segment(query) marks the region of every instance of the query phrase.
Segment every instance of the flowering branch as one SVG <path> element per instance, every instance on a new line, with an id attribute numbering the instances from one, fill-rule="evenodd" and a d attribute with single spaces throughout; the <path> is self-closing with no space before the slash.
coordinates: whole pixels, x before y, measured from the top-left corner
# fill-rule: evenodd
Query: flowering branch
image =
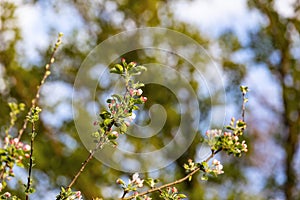
<path id="1" fill-rule="evenodd" d="M 86 160 L 82 163 L 81 167 L 67 187 L 66 189 L 62 188 L 61 193 L 57 196 L 57 200 L 65 199 L 75 194 L 72 192 L 71 188 L 84 170 L 87 165 L 93 157 L 95 153 L 105 145 L 110 143 L 115 146 L 117 145 L 116 139 L 119 137 L 119 133 L 121 134 L 125 134 L 130 123 L 135 117 L 134 110 L 138 110 L 140 108 L 136 104 L 143 104 L 148 98 L 141 96 L 143 92 L 140 88 L 144 86 L 144 84 L 137 82 L 132 81 L 132 76 L 137 75 L 146 70 L 146 68 L 135 63 L 134 62 L 126 63 L 125 59 L 121 59 L 121 64 L 116 64 L 109 72 L 114 73 L 121 75 L 125 80 L 126 87 L 126 91 L 123 96 L 116 94 L 112 95 L 110 99 L 107 100 L 109 110 L 104 110 L 99 114 L 100 118 L 99 121 L 95 122 L 94 124 L 99 126 L 98 130 L 92 134 L 96 141 L 95 149 L 91 150 Z"/>
<path id="2" fill-rule="evenodd" d="M 162 190 L 169 187 L 176 185 L 185 181 L 189 179 L 196 173 L 200 170 L 202 170 L 201 167 L 198 167 L 196 168 L 184 177 L 173 182 L 165 184 L 159 187 L 152 188 L 144 192 L 136 194 L 133 195 L 125 198 L 124 196 L 125 192 L 121 198 L 121 200 L 128 200 L 133 199 L 139 196 L 143 196 L 157 191 L 161 192 L 161 190 Z M 204 161 L 207 162 L 212 158 L 213 158 L 215 154 L 214 152 Z"/>
<path id="3" fill-rule="evenodd" d="M 32 105 L 25 119 L 22 129 L 20 129 L 18 136 L 19 141 L 23 133 L 27 126 L 27 125 L 29 121 L 32 125 L 32 132 L 30 133 L 31 137 L 30 148 L 31 146 L 30 151 L 28 175 L 26 189 L 25 188 L 26 200 L 30 199 L 29 198 L 29 194 L 33 193 L 35 191 L 34 188 L 31 188 L 32 179 L 31 178 L 32 170 L 34 163 L 33 164 L 34 159 L 33 156 L 34 144 L 34 140 L 37 134 L 35 130 L 35 124 L 39 119 L 39 114 L 42 110 L 40 108 L 36 106 L 38 100 L 40 96 L 40 93 L 41 87 L 45 82 L 48 77 L 51 73 L 50 68 L 51 64 L 53 64 L 55 60 L 54 56 L 58 48 L 62 42 L 61 39 L 63 35 L 62 33 L 59 33 L 58 38 L 56 42 L 49 61 L 45 66 L 45 72 L 43 77 L 40 83 L 41 84 L 37 86 L 37 92 L 34 99 L 32 101 Z"/>
<path id="4" fill-rule="evenodd" d="M 49 60 L 48 64 L 45 65 L 45 72 L 43 77 L 40 83 L 37 88 L 36 96 L 32 100 L 32 104 L 24 121 L 22 128 L 20 129 L 16 138 L 14 138 L 9 134 L 17 119 L 17 117 L 20 112 L 25 110 L 25 104 L 21 103 L 20 104 L 14 103 L 10 103 L 8 104 L 11 110 L 10 115 L 10 126 L 6 129 L 5 134 L 6 135 L 4 141 L 3 148 L 0 149 L 1 164 L 0 169 L 0 192 L 7 186 L 6 180 L 10 180 L 14 176 L 13 167 L 16 165 L 24 168 L 23 159 L 25 157 L 30 159 L 29 164 L 27 185 L 26 183 L 25 188 L 26 200 L 29 199 L 29 194 L 35 191 L 31 186 L 32 181 L 31 178 L 32 168 L 34 164 L 33 161 L 33 147 L 35 134 L 35 124 L 39 119 L 40 108 L 36 106 L 38 100 L 40 95 L 40 88 L 45 82 L 47 78 L 50 74 L 50 67 L 54 62 L 54 56 L 58 48 L 61 43 L 62 34 L 60 32 Z M 23 144 L 20 140 L 22 135 L 27 127 L 28 123 L 32 123 L 31 141 L 31 145 Z M 15 196 L 12 197 L 10 193 L 7 192 L 0 196 L 1 199 L 5 198 L 19 199 Z"/>
<path id="5" fill-rule="evenodd" d="M 214 159 L 209 167 L 208 162 L 219 152 L 223 151 L 230 155 L 231 154 L 238 157 L 244 152 L 248 152 L 247 146 L 244 140 L 241 143 L 239 136 L 241 136 L 246 127 L 246 123 L 242 120 L 237 120 L 236 123 L 234 118 L 232 118 L 230 123 L 231 124 L 225 127 L 228 131 L 223 133 L 222 130 L 210 130 L 206 132 L 206 136 L 205 143 L 209 145 L 211 149 L 211 154 L 206 160 L 199 163 L 195 163 L 191 160 L 188 161 L 188 164 L 184 164 L 184 167 L 188 173 L 185 177 L 158 187 L 154 187 L 155 183 L 150 178 L 150 183 L 147 184 L 152 188 L 144 192 L 138 193 L 135 185 L 132 186 L 132 182 L 135 182 L 130 180 L 127 186 L 122 179 L 118 179 L 117 183 L 121 185 L 124 191 L 121 200 L 140 199 L 151 200 L 151 198 L 145 195 L 155 192 L 160 192 L 160 196 L 164 199 L 172 199 L 177 200 L 187 197 L 183 194 L 179 194 L 176 188 L 169 189 L 173 186 L 183 182 L 187 180 L 191 181 L 193 175 L 200 171 L 204 172 L 201 178 L 203 180 L 207 180 L 209 174 L 216 176 L 225 172 L 221 169 L 223 169 L 223 165 L 218 160 Z M 245 96 L 248 91 L 248 87 L 241 86 L 241 90 L 243 97 L 242 116 L 244 120 L 245 113 L 245 104 L 248 100 Z M 138 187 L 142 187 L 143 180 L 137 179 L 138 175 L 136 172 L 133 176 L 133 180 L 139 183 Z M 124 196 L 130 191 L 134 191 L 134 194 L 128 197 Z M 165 191 L 165 187 L 167 190 Z"/>

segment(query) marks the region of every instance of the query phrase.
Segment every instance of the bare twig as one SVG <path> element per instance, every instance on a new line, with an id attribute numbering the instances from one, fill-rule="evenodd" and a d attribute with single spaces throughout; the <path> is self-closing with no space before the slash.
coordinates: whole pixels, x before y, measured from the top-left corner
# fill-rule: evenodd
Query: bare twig
<path id="1" fill-rule="evenodd" d="M 33 164 L 33 158 L 34 142 L 35 127 L 35 123 L 33 120 L 32 125 L 32 133 L 30 134 L 34 134 L 31 137 L 31 142 L 30 147 L 31 145 L 30 154 L 30 159 L 28 173 L 27 184 L 25 192 L 26 192 L 26 200 L 30 199 L 29 198 L 31 183 L 31 176 Z"/>
<path id="2" fill-rule="evenodd" d="M 246 86 L 240 86 L 240 91 L 241 89 L 243 99 L 242 108 L 242 119 L 245 123 L 245 104 L 247 103 L 248 99 L 247 100 L 246 95 L 248 91 L 248 87 Z"/>
<path id="3" fill-rule="evenodd" d="M 98 149 L 102 149 L 103 145 L 107 142 L 105 141 L 99 140 L 99 141 L 94 149 L 90 151 L 90 153 L 87 158 L 82 164 L 82 165 L 80 169 L 76 174 L 73 179 L 67 187 L 67 189 L 71 188 L 76 181 L 79 177 L 80 175 L 84 170 L 86 166 L 90 161 L 91 160 Z"/>
<path id="4" fill-rule="evenodd" d="M 40 96 L 41 87 L 45 82 L 49 75 L 51 74 L 50 69 L 51 66 L 54 62 L 55 58 L 54 58 L 58 48 L 61 43 L 61 39 L 63 35 L 62 33 L 59 33 L 59 35 L 54 47 L 54 48 L 51 54 L 50 58 L 48 62 L 45 66 L 45 70 L 46 69 L 43 77 L 40 83 L 37 87 L 37 91 L 34 98 L 32 100 L 31 104 L 32 104 L 30 109 L 29 110 L 27 115 L 30 115 L 31 109 L 35 108 L 38 100 Z M 18 135 L 18 139 L 20 140 L 22 136 L 22 135 L 27 127 L 28 122 L 28 118 L 25 118 L 24 121 L 22 128 L 19 130 Z"/>

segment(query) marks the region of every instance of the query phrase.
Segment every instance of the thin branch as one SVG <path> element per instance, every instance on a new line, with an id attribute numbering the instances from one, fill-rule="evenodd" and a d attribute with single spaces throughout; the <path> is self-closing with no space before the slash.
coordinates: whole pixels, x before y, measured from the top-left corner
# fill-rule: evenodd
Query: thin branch
<path id="1" fill-rule="evenodd" d="M 33 120 L 32 125 L 31 142 L 30 147 L 31 145 L 30 154 L 30 159 L 28 172 L 27 185 L 25 192 L 26 192 L 26 200 L 30 199 L 29 198 L 31 183 L 31 176 L 33 164 L 33 152 L 34 148 L 35 128 L 35 123 Z"/>
<path id="2" fill-rule="evenodd" d="M 29 116 L 32 109 L 36 107 L 37 102 L 39 99 L 40 95 L 41 87 L 45 82 L 48 77 L 51 73 L 50 70 L 51 65 L 54 63 L 55 58 L 54 58 L 58 48 L 61 43 L 61 39 L 63 35 L 62 33 L 59 33 L 59 35 L 54 47 L 54 48 L 51 54 L 50 58 L 48 62 L 45 66 L 45 70 L 46 69 L 43 77 L 40 83 L 37 87 L 37 91 L 34 98 L 32 100 L 31 105 L 32 103 L 31 107 L 28 112 L 27 117 L 28 115 Z M 27 127 L 28 123 L 28 118 L 26 117 L 24 120 L 23 126 L 22 127 L 19 131 L 18 134 L 18 136 L 19 142 L 22 136 L 22 135 Z"/>
<path id="3" fill-rule="evenodd" d="M 103 145 L 107 142 L 105 141 L 99 140 L 99 141 L 94 149 L 90 151 L 90 153 L 87 158 L 82 164 L 82 165 L 80 169 L 76 174 L 73 179 L 67 187 L 67 189 L 71 188 L 76 181 L 79 177 L 80 175 L 84 170 L 86 166 L 90 161 L 91 160 L 98 149 L 102 149 Z"/>
<path id="4" fill-rule="evenodd" d="M 245 93 L 242 93 L 243 97 L 242 110 L 242 120 L 245 121 Z"/>
<path id="5" fill-rule="evenodd" d="M 138 196 L 141 196 L 158 191 L 161 191 L 162 189 L 176 185 L 185 181 L 195 174 L 196 173 L 201 170 L 200 166 L 193 171 L 188 174 L 184 177 L 173 182 L 169 183 L 166 184 L 159 187 L 153 188 L 150 189 L 144 192 L 140 193 L 136 194 L 138 195 L 133 195 L 125 198 L 123 197 L 122 196 L 121 200 L 129 200 L 134 198 Z M 222 150 L 219 150 L 215 152 L 213 150 L 212 154 L 203 162 L 207 162 L 214 157 L 217 153 L 221 151 Z"/>

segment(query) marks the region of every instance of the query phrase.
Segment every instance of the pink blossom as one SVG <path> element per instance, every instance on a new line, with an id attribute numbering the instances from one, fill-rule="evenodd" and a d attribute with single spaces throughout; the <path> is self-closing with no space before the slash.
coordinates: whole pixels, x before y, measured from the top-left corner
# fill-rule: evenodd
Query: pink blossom
<path id="1" fill-rule="evenodd" d="M 143 102 L 146 102 L 147 101 L 147 97 L 142 96 L 140 97 Z"/>
<path id="2" fill-rule="evenodd" d="M 79 191 L 78 190 L 75 194 L 76 198 L 81 198 L 81 192 Z"/>
<path id="3" fill-rule="evenodd" d="M 130 122 L 126 121 L 125 120 L 125 124 L 128 128 L 130 126 Z"/>
<path id="4" fill-rule="evenodd" d="M 18 138 L 15 138 L 13 139 L 9 142 L 13 145 L 18 144 L 19 140 Z"/>
<path id="5" fill-rule="evenodd" d="M 4 195 L 5 197 L 10 198 L 11 196 L 12 195 L 8 192 L 5 192 Z"/>
<path id="6" fill-rule="evenodd" d="M 27 144 L 23 146 L 23 150 L 26 151 L 30 151 L 31 148 L 30 145 Z"/>
<path id="7" fill-rule="evenodd" d="M 147 196 L 144 196 L 144 200 L 152 200 L 152 198 Z"/>
<path id="8" fill-rule="evenodd" d="M 178 191 L 176 187 L 172 187 L 171 191 L 173 192 L 171 193 L 177 193 Z"/>
<path id="9" fill-rule="evenodd" d="M 135 96 L 133 95 L 137 92 L 135 90 L 131 89 L 129 90 L 130 96 Z"/>
<path id="10" fill-rule="evenodd" d="M 112 131 L 111 134 L 116 136 L 117 138 L 118 136 L 118 132 L 116 131 Z"/>
<path id="11" fill-rule="evenodd" d="M 224 136 L 232 137 L 231 136 L 231 132 L 224 132 Z"/>

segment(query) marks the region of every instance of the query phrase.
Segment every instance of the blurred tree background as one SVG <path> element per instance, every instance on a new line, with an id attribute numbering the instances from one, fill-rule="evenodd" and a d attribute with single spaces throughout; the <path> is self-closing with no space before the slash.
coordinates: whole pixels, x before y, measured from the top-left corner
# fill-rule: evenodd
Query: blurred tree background
<path id="1" fill-rule="evenodd" d="M 222 70 L 227 98 L 226 105 L 223 99 L 219 98 L 223 88 L 218 86 L 210 96 L 204 94 L 199 100 L 201 115 L 200 129 L 192 144 L 184 154 L 170 166 L 148 174 L 143 174 L 143 178 L 149 175 L 160 178 L 162 182 L 172 181 L 185 175 L 182 165 L 190 158 L 197 160 L 201 143 L 201 137 L 205 132 L 206 125 L 211 116 L 212 109 L 225 106 L 236 116 L 240 116 L 241 98 L 238 85 L 246 83 L 251 88 L 250 101 L 246 117 L 248 128 L 246 137 L 251 151 L 241 159 L 233 158 L 223 155 L 219 157 L 225 165 L 225 174 L 214 179 L 204 182 L 194 177 L 192 181 L 180 185 L 177 187 L 191 199 L 284 199 L 291 200 L 300 199 L 300 183 L 299 179 L 300 153 L 299 149 L 300 115 L 300 5 L 298 1 L 291 2 L 291 15 L 285 16 L 278 11 L 276 1 L 268 0 L 249 0 L 246 5 L 248 10 L 255 12 L 262 20 L 242 38 L 229 28 L 220 32 L 216 38 L 204 34 L 195 24 L 182 21 L 177 18 L 175 6 L 179 1 L 164 0 L 146 0 L 142 1 L 126 0 L 110 1 L 106 0 L 88 1 L 79 0 L 71 1 L 62 0 L 46 1 L 19 1 L 1 0 L 0 5 L 0 107 L 1 135 L 9 120 L 9 109 L 6 102 L 13 101 L 24 102 L 29 107 L 43 72 L 43 68 L 49 56 L 51 46 L 59 30 L 65 32 L 64 42 L 57 56 L 50 79 L 44 86 L 40 103 L 43 110 L 42 119 L 39 125 L 35 146 L 36 165 L 34 171 L 36 193 L 32 195 L 32 199 L 53 199 L 59 192 L 59 187 L 68 184 L 88 154 L 88 150 L 81 143 L 72 118 L 72 87 L 81 64 L 91 50 L 98 44 L 111 36 L 126 30 L 142 27 L 164 27 L 186 34 L 207 49 Z M 103 165 L 100 161 L 93 159 L 76 183 L 74 189 L 82 191 L 85 198 L 100 197 L 107 199 L 115 199 L 123 194 L 115 182 L 117 178 L 126 174 Z M 153 104 L 160 104 L 165 108 L 168 118 L 161 132 L 149 140 L 152 145 L 160 147 L 173 138 L 172 131 L 178 124 L 181 115 L 174 108 L 177 102 L 173 94 L 154 84 L 148 84 L 143 91 L 149 100 L 139 114 L 143 116 Z M 140 63 L 171 62 L 172 67 L 190 77 L 189 82 L 199 96 L 203 86 L 196 77 L 194 67 L 183 59 L 166 54 L 165 58 L 158 58 L 153 53 L 145 51 L 133 51 L 121 56 L 128 60 Z M 110 82 L 104 86 L 99 84 L 95 95 L 100 107 L 105 106 L 107 91 L 115 85 Z M 33 20 L 39 21 L 40 27 L 34 27 L 29 24 L 20 24 L 20 19 L 29 17 L 31 9 L 40 11 L 41 15 Z M 139 141 L 129 136 L 126 141 L 138 152 L 148 149 Z M 13 181 L 9 185 L 9 190 L 22 195 L 23 186 Z M 22 182 L 27 171 L 18 170 L 18 176 Z M 212 128 L 224 126 L 223 120 L 211 124 Z M 148 117 L 137 119 L 138 123 L 147 123 Z M 197 52 L 191 52 L 191 57 L 201 60 Z M 46 33 L 47 37 L 38 37 L 41 31 Z M 26 29 L 34 29 L 28 37 Z M 188 5 L 194 1 L 180 1 Z M 225 124 L 232 117 L 227 114 Z M 23 135 L 23 139 L 29 141 L 29 136 Z M 22 126 L 20 121 L 15 131 Z M 189 104 L 188 97 L 185 103 Z"/>

